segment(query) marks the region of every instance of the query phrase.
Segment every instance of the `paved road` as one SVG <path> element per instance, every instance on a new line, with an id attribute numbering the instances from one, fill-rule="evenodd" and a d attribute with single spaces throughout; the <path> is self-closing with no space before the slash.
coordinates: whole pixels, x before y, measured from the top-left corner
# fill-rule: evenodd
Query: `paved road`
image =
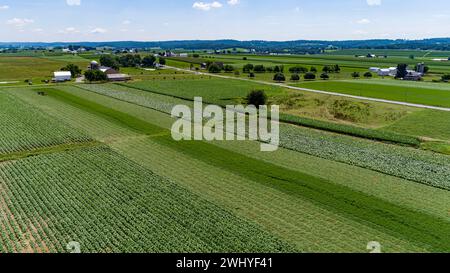
<path id="1" fill-rule="evenodd" d="M 226 79 L 240 80 L 244 81 L 255 82 L 261 84 L 281 87 L 290 89 L 295 90 L 308 92 L 322 94 L 344 97 L 377 102 L 379 102 L 400 105 L 418 108 L 437 110 L 450 112 L 450 108 L 441 107 L 410 103 L 405 102 L 388 100 L 358 96 L 337 93 L 326 91 L 316 90 L 298 87 L 290 86 L 285 84 L 279 83 L 274 83 L 262 81 L 248 79 L 237 77 L 227 76 L 208 73 L 193 71 L 187 69 L 183 69 L 169 66 L 164 67 L 168 69 L 173 69 L 179 71 L 187 72 L 199 75 L 204 75 L 209 76 Z"/>

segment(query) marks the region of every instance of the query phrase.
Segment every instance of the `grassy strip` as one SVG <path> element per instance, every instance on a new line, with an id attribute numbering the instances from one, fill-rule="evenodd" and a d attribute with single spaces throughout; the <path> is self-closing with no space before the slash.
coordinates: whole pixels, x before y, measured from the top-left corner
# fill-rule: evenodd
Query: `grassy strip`
<path id="1" fill-rule="evenodd" d="M 84 100 L 84 99 L 66 92 L 57 89 L 51 88 L 47 88 L 43 89 L 38 89 L 35 91 L 41 91 L 54 98 L 88 112 L 98 115 L 107 120 L 117 123 L 134 131 L 148 135 L 154 135 L 162 132 L 162 129 L 160 127 L 154 126 L 142 120 L 136 118 L 130 115 L 104 106 L 91 101 Z"/>
<path id="2" fill-rule="evenodd" d="M 395 133 L 387 131 L 376 130 L 359 127 L 348 125 L 340 124 L 317 120 L 296 116 L 288 114 L 280 113 L 280 120 L 283 122 L 296 125 L 317 129 L 333 132 L 348 135 L 372 140 L 383 141 L 416 147 L 420 146 L 421 142 L 418 138 L 411 136 Z"/>
<path id="3" fill-rule="evenodd" d="M 450 223 L 435 217 L 396 205 L 383 200 L 319 178 L 251 158 L 238 153 L 226 150 L 204 142 L 176 142 L 168 136 L 161 136 L 153 139 L 166 146 L 208 163 L 259 183 L 265 186 L 271 187 L 296 197 L 306 199 L 328 209 L 379 229 L 394 236 L 417 243 L 433 252 L 450 252 Z M 103 106 L 99 107 L 96 103 L 66 93 L 62 91 L 58 91 L 56 96 L 62 101 L 75 105 L 75 101 L 78 106 L 104 117 L 106 113 L 110 114 L 109 119 L 114 120 L 123 125 L 130 123 L 129 129 L 139 130 L 144 133 L 157 130 L 162 133 L 166 130 L 128 115 Z M 124 114 L 128 119 L 123 120 Z M 55 91 L 49 94 L 54 96 Z"/>
<path id="4" fill-rule="evenodd" d="M 17 160 L 45 154 L 57 153 L 59 152 L 76 150 L 81 148 L 92 147 L 99 145 L 99 143 L 94 141 L 90 141 L 92 142 L 71 143 L 42 148 L 35 149 L 23 152 L 19 152 L 7 154 L 0 155 L 0 162 L 3 162 Z"/>
<path id="5" fill-rule="evenodd" d="M 392 143 L 411 146 L 415 147 L 419 147 L 421 143 L 419 139 L 415 137 L 386 131 L 376 130 L 347 125 L 340 124 L 329 122 L 295 116 L 288 114 L 280 113 L 280 122 L 296 125 L 317 129 L 332 132 L 368 139 L 373 140 Z M 166 93 L 133 86 L 128 84 L 116 83 L 118 85 L 125 87 L 166 96 L 189 101 L 195 101 L 191 98 L 166 94 Z M 211 103 L 204 101 L 206 105 Z M 223 107 L 226 105 L 220 105 Z"/>

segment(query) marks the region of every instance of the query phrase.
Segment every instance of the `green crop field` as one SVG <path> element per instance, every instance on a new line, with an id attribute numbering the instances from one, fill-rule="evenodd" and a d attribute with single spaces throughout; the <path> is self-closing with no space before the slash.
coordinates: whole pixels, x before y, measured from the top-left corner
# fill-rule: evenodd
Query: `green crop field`
<path id="1" fill-rule="evenodd" d="M 142 253 L 193 252 L 223 253 L 230 252 L 266 253 L 307 252 L 368 252 L 367 243 L 374 241 L 380 242 L 383 252 L 449 252 L 450 238 L 450 138 L 447 112 L 314 93 L 265 84 L 272 81 L 273 73 L 256 74 L 257 83 L 250 80 L 219 78 L 206 74 L 198 75 L 186 71 L 145 69 L 138 67 L 120 69 L 133 76 L 133 81 L 126 83 L 43 85 L 0 87 L 0 247 L 0 253 L 23 252 L 39 253 L 66 252 L 68 243 L 79 242 L 83 253 L 135 252 Z M 386 79 L 350 80 L 350 74 L 356 71 L 363 73 L 373 61 L 356 59 L 349 54 L 306 56 L 205 55 L 200 58 L 168 58 L 168 65 L 185 68 L 209 59 L 231 64 L 240 69 L 247 63 L 284 66 L 285 70 L 298 65 L 321 68 L 325 65 L 340 63 L 342 72 L 333 74 L 330 81 L 302 81 L 295 86 L 339 93 L 439 106 L 450 107 L 450 85 L 430 82 L 411 83 Z M 280 148 L 272 153 L 261 152 L 259 141 L 176 141 L 171 138 L 172 110 L 177 104 L 192 107 L 194 97 L 202 97 L 205 103 L 223 106 L 244 103 L 246 97 L 252 90 L 264 90 L 270 104 L 280 105 Z M 4 81 L 44 78 L 68 63 L 74 63 L 84 69 L 92 56 L 52 54 L 36 51 L 1 57 Z M 409 58 L 401 52 L 393 53 L 379 65 L 388 65 Z M 246 74 L 221 73 L 228 76 L 248 78 Z M 436 63 L 437 71 L 445 72 L 447 68 Z M 39 68 L 30 69 L 30 63 Z"/>
<path id="2" fill-rule="evenodd" d="M 177 142 L 171 139 L 169 129 L 173 121 L 169 114 L 172 106 L 179 104 L 191 105 L 191 97 L 200 95 L 219 104 L 239 102 L 249 89 L 262 87 L 255 84 L 236 81 L 200 79 L 195 80 L 165 80 L 136 82 L 128 86 L 114 84 L 43 87 L 23 87 L 0 89 L 3 103 L 13 107 L 2 107 L 2 117 L 17 118 L 17 110 L 30 116 L 19 116 L 30 123 L 27 127 L 17 126 L 24 121 L 4 123 L 4 136 L 24 132 L 24 143 L 37 143 L 33 146 L 13 143 L 3 147 L 18 145 L 21 149 L 5 150 L 0 168 L 1 193 L 0 203 L 2 252 L 64 252 L 67 242 L 78 241 L 84 252 L 365 252 L 367 243 L 374 240 L 381 242 L 385 252 L 448 252 L 450 224 L 448 218 L 450 165 L 447 156 L 391 144 L 386 144 L 289 125 L 281 125 L 282 147 L 272 155 L 259 152 L 256 142 Z M 408 118 L 416 118 L 422 111 L 414 111 L 390 126 L 403 133 L 400 123 L 406 124 Z M 289 91 L 274 87 L 265 90 L 272 96 L 285 95 Z M 45 136 L 33 138 L 30 132 L 35 132 L 44 127 Z M 45 96 L 37 96 L 37 91 L 44 92 Z M 14 153 L 14 160 L 7 159 Z"/>

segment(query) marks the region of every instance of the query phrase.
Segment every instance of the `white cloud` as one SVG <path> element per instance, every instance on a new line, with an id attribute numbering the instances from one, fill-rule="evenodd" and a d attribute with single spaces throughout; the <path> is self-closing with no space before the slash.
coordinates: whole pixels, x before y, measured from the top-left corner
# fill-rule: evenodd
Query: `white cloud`
<path id="1" fill-rule="evenodd" d="M 362 19 L 356 22 L 359 24 L 369 24 L 372 22 L 368 19 L 364 19 L 366 18 Z"/>
<path id="2" fill-rule="evenodd" d="M 210 3 L 200 2 L 196 2 L 193 4 L 193 8 L 196 9 L 204 11 L 208 11 L 212 9 L 222 8 L 220 7 L 224 6 L 219 2 L 215 1 Z"/>
<path id="3" fill-rule="evenodd" d="M 107 30 L 102 28 L 95 28 L 91 30 L 90 33 L 95 34 L 102 34 L 107 32 Z"/>
<path id="4" fill-rule="evenodd" d="M 7 24 L 10 25 L 20 28 L 30 24 L 34 23 L 34 20 L 25 18 L 14 18 L 6 21 Z"/>
<path id="5" fill-rule="evenodd" d="M 68 27 L 63 30 L 59 31 L 59 33 L 64 34 L 71 34 L 80 33 L 80 31 L 73 27 Z"/>
<path id="6" fill-rule="evenodd" d="M 232 6 L 237 5 L 240 3 L 240 0 L 228 0 L 228 2 L 227 3 Z"/>
<path id="7" fill-rule="evenodd" d="M 0 6 L 0 10 L 8 10 L 10 7 L 7 5 L 2 5 L 4 6 Z"/>
<path id="8" fill-rule="evenodd" d="M 80 6 L 81 4 L 81 0 L 66 0 L 67 5 L 72 6 Z"/>
<path id="9" fill-rule="evenodd" d="M 368 5 L 371 6 L 380 6 L 382 4 L 382 0 L 366 0 Z"/>
<path id="10" fill-rule="evenodd" d="M 36 28 L 31 31 L 39 33 L 45 31 L 41 28 Z"/>
<path id="11" fill-rule="evenodd" d="M 130 25 L 131 23 L 131 21 L 129 20 L 125 20 L 121 23 L 124 25 Z"/>

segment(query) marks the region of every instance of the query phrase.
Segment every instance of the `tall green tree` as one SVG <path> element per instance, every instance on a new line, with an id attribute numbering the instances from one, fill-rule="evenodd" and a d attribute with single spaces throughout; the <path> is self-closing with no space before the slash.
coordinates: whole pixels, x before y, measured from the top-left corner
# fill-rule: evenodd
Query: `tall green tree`
<path id="1" fill-rule="evenodd" d="M 407 71 L 408 65 L 406 64 L 399 64 L 397 67 L 396 79 L 402 79 L 406 77 L 404 76 L 406 76 L 408 72 Z"/>
<path id="2" fill-rule="evenodd" d="M 267 96 L 263 90 L 252 90 L 247 96 L 246 101 L 248 105 L 253 105 L 257 107 L 258 108 L 267 104 L 268 97 Z"/>
<path id="3" fill-rule="evenodd" d="M 150 56 L 145 56 L 142 60 L 142 66 L 145 67 L 154 67 L 154 65 L 156 61 L 156 57 L 152 56 L 154 55 L 148 55 Z"/>
<path id="4" fill-rule="evenodd" d="M 72 78 L 75 78 L 81 75 L 82 70 L 76 65 L 74 64 L 68 64 L 68 65 L 62 68 L 61 67 L 61 71 L 70 71 L 72 75 Z"/>
<path id="5" fill-rule="evenodd" d="M 119 62 L 117 58 L 111 55 L 102 55 L 100 58 L 100 64 L 103 66 L 110 67 L 117 70 L 119 69 Z"/>
<path id="6" fill-rule="evenodd" d="M 286 78 L 284 74 L 280 72 L 278 74 L 277 72 L 274 76 L 274 79 L 273 80 L 278 82 L 282 82 L 286 81 Z"/>

